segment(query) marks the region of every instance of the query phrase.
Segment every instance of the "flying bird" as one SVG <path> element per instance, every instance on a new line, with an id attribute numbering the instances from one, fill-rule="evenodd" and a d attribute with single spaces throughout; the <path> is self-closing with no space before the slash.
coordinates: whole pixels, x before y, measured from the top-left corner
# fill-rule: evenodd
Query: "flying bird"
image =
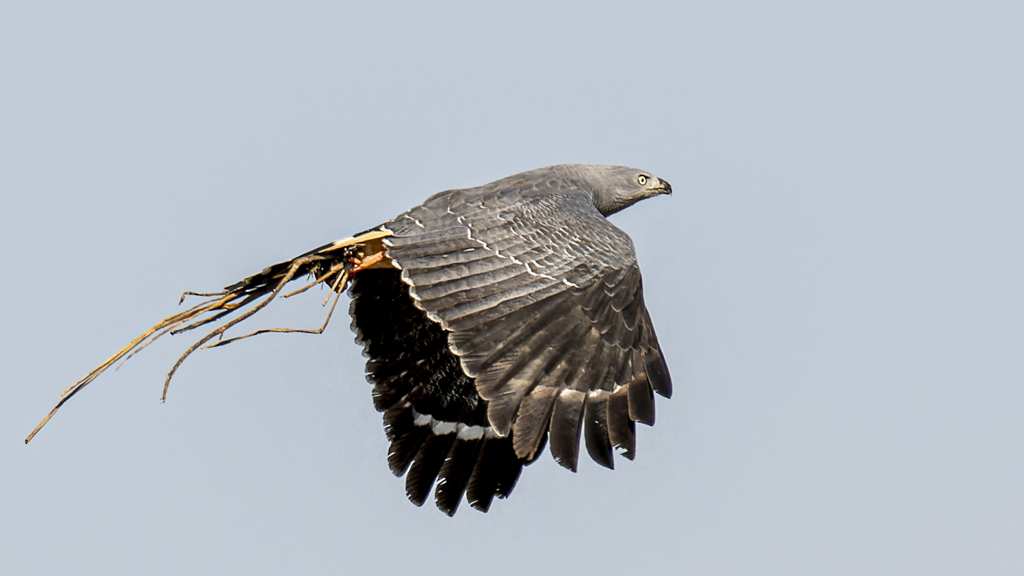
<path id="1" fill-rule="evenodd" d="M 486 513 L 495 497 L 509 496 L 524 465 L 534 462 L 547 444 L 554 459 L 569 471 L 577 468 L 581 437 L 592 460 L 613 469 L 613 451 L 631 460 L 635 454 L 635 423 L 654 425 L 654 394 L 671 397 L 671 378 L 643 298 L 642 281 L 631 239 L 606 218 L 645 198 L 672 193 L 671 184 L 640 169 L 602 165 L 558 165 L 517 174 L 479 187 L 442 191 L 386 223 L 271 266 L 216 293 L 186 293 L 206 300 L 153 326 L 60 395 L 60 401 L 25 441 L 30 441 L 63 404 L 112 365 L 124 361 L 167 333 L 179 333 L 222 322 L 182 354 L 165 378 L 163 399 L 176 369 L 196 349 L 223 345 L 265 332 L 323 332 L 343 291 L 350 292 L 352 327 L 367 359 L 366 374 L 390 444 L 388 463 L 395 476 L 405 475 L 407 496 L 418 507 L 428 499 L 433 485 L 437 507 L 452 516 L 464 496 L 471 506 Z M 334 298 L 323 326 L 316 330 L 272 328 L 226 339 L 224 333 L 280 296 L 293 296 L 321 283 L 328 285 Z M 283 295 L 285 284 L 310 276 L 313 282 Z"/>

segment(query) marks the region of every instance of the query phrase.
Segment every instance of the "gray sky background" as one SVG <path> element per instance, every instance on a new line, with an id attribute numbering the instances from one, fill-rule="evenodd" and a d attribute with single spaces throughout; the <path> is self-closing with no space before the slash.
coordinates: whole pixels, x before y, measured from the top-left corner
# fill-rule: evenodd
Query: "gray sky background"
<path id="1" fill-rule="evenodd" d="M 1024 5 L 1019 2 L 549 3 L 287 3 L 3 3 L 0 13 L 0 252 L 4 269 L 0 310 L 4 372 L 0 394 L 0 568 L 2 574 L 547 574 L 551 573 L 806 574 L 1019 574 L 1024 572 L 1024 417 L 1024 257 Z M 314 246 L 378 224 L 442 189 L 480 184 L 520 171 L 566 161 L 640 166 L 672 182 L 676 194 L 642 203 L 612 219 L 635 239 L 650 309 L 677 386 L 674 399 L 658 402 L 658 424 L 639 431 L 637 460 L 607 472 L 588 460 L 572 475 L 546 456 L 525 471 L 513 495 L 484 516 L 464 504 L 455 518 L 410 504 L 386 464 L 387 443 L 344 315 L 323 336 L 271 335 L 194 356 L 177 375 L 165 405 L 158 401 L 164 373 L 191 340 L 168 337 L 74 398 L 28 448 L 21 441 L 64 389 L 151 324 L 174 312 L 181 291 L 215 289 Z M 261 325 L 317 326 L 324 314 L 315 295 L 268 311 Z"/>

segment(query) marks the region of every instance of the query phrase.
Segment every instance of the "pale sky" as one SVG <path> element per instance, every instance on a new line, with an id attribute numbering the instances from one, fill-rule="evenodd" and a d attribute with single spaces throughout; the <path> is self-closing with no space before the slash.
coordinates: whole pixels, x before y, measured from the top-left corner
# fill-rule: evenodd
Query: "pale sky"
<path id="1" fill-rule="evenodd" d="M 1018 574 L 1024 572 L 1024 417 L 1024 33 L 1024 5 L 1019 2 L 887 2 L 848 3 L 521 2 L 496 8 L 468 2 L 376 3 L 5 3 L 0 9 L 0 251 L 6 269 L 0 302 L 5 371 L 0 399 L 0 574 L 551 574 Z M 165 372 L 190 341 L 184 335 L 163 340 L 76 396 L 28 447 L 21 442 L 63 390 L 154 322 L 176 311 L 181 291 L 211 291 L 326 242 L 375 226 L 443 189 L 477 185 L 524 170 L 568 161 L 640 166 L 673 183 L 675 195 L 642 202 L 612 219 L 635 239 L 650 311 L 676 385 L 672 400 L 659 399 L 655 427 L 638 427 L 637 459 L 606 471 L 585 458 L 575 475 L 545 456 L 524 471 L 512 496 L 484 515 L 463 504 L 455 518 L 410 504 L 386 463 L 387 441 L 344 313 L 320 336 L 272 335 L 197 354 L 178 372 L 166 403 L 158 401 Z M 323 313 L 316 295 L 267 310 L 262 326 L 317 327 Z"/>

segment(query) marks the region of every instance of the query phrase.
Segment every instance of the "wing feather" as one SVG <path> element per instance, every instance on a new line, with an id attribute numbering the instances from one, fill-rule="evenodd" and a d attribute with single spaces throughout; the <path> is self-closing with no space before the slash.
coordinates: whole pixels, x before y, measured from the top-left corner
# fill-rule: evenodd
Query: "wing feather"
<path id="1" fill-rule="evenodd" d="M 588 452 L 595 462 L 610 469 L 614 469 L 613 457 L 607 418 L 607 410 L 609 395 L 607 391 L 595 390 L 588 393 L 585 403 L 584 415 L 585 425 L 585 439 Z"/>
<path id="2" fill-rule="evenodd" d="M 438 474 L 439 479 L 435 493 L 437 507 L 450 516 L 454 515 L 461 500 L 464 495 L 483 443 L 483 437 L 466 439 L 458 436 Z"/>
<path id="3" fill-rule="evenodd" d="M 556 398 L 550 428 L 551 437 L 550 442 L 552 455 L 559 464 L 575 473 L 577 464 L 580 430 L 580 422 L 582 417 L 584 402 L 586 396 L 584 392 L 570 389 L 563 389 Z"/>
<path id="4" fill-rule="evenodd" d="M 385 430 L 391 443 L 388 455 L 388 461 L 391 471 L 397 476 L 403 475 L 408 469 L 414 457 L 420 450 L 429 433 L 429 428 L 415 425 L 412 404 L 407 403 L 403 405 L 396 406 L 384 412 Z"/>
<path id="5" fill-rule="evenodd" d="M 430 432 L 418 452 L 406 477 L 406 487 L 408 499 L 420 507 L 425 501 L 442 467 L 446 456 L 450 450 L 455 439 L 455 433 L 437 435 Z"/>
<path id="6" fill-rule="evenodd" d="M 634 421 L 649 425 L 654 425 L 654 408 L 653 393 L 643 366 L 643 357 L 635 354 L 630 360 L 633 371 L 633 379 L 628 386 L 629 417 Z"/>
<path id="7" fill-rule="evenodd" d="M 523 279 L 528 279 L 529 275 L 522 267 L 507 259 L 492 258 L 485 261 L 470 273 L 469 267 L 457 267 L 450 269 L 435 269 L 417 274 L 414 296 L 419 302 L 437 300 L 457 294 L 462 297 L 454 299 L 455 304 L 499 292 L 521 284 Z M 441 302 L 436 305 L 441 309 L 447 308 L 452 305 Z"/>
<path id="8" fill-rule="evenodd" d="M 512 447 L 512 443 L 510 438 L 485 437 L 475 466 L 471 474 L 466 491 L 469 504 L 479 510 L 486 512 L 489 508 L 493 498 L 498 491 L 499 484 L 507 473 L 508 462 L 516 460 Z"/>
<path id="9" fill-rule="evenodd" d="M 553 384 L 565 382 L 565 376 L 555 379 L 546 377 L 567 355 L 577 340 L 576 335 L 589 328 L 581 323 L 575 326 L 558 324 L 548 326 L 537 332 L 537 336 L 524 344 L 524 348 L 531 353 L 520 354 L 509 362 L 511 366 L 499 363 L 482 373 L 477 380 L 483 384 L 477 388 L 484 398 L 489 400 L 488 419 L 499 434 L 507 434 L 518 411 L 522 400 L 542 382 Z M 523 427 L 529 425 L 518 421 L 516 425 L 518 433 L 524 433 Z M 531 438 L 539 437 L 540 431 L 529 432 Z"/>
<path id="10" fill-rule="evenodd" d="M 629 416 L 628 405 L 628 386 L 619 386 L 609 396 L 607 403 L 607 421 L 609 440 L 612 445 L 622 449 L 621 455 L 631 460 L 635 457 L 635 423 Z"/>
<path id="11" fill-rule="evenodd" d="M 397 264 L 417 306 L 447 331 L 449 345 L 487 407 L 487 419 L 498 438 L 481 443 L 476 466 L 467 480 L 466 493 L 474 507 L 488 507 L 487 486 L 494 487 L 500 497 L 499 476 L 480 467 L 492 451 L 507 448 L 520 460 L 534 457 L 549 433 L 552 456 L 563 466 L 576 470 L 582 433 L 591 457 L 601 465 L 613 467 L 613 447 L 630 459 L 635 453 L 635 422 L 654 423 L 653 391 L 666 396 L 671 393 L 671 380 L 643 301 L 641 279 L 630 239 L 598 213 L 589 197 L 575 192 L 531 196 L 530 188 L 551 184 L 527 182 L 520 187 L 479 195 L 446 193 L 431 199 L 423 210 L 409 212 L 405 221 L 386 226 L 396 234 L 386 240 L 388 256 Z M 513 484 L 519 472 L 507 473 Z"/>
<path id="12" fill-rule="evenodd" d="M 537 454 L 545 435 L 548 431 L 553 407 L 560 388 L 553 386 L 539 386 L 522 399 L 516 418 L 516 427 L 513 439 L 513 447 L 517 456 L 522 458 L 531 459 Z"/>
<path id="13" fill-rule="evenodd" d="M 644 327 L 641 340 L 644 351 L 645 368 L 652 388 L 664 397 L 670 398 L 672 394 L 672 381 L 652 324 L 649 314 L 644 308 L 641 316 Z"/>

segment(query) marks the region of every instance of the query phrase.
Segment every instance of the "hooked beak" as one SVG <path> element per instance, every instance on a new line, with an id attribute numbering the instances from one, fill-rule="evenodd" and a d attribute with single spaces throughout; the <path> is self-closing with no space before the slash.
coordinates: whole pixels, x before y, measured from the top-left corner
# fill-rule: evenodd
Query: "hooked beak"
<path id="1" fill-rule="evenodd" d="M 670 183 L 658 177 L 658 186 L 654 188 L 660 192 L 658 193 L 672 195 L 672 188 Z"/>

